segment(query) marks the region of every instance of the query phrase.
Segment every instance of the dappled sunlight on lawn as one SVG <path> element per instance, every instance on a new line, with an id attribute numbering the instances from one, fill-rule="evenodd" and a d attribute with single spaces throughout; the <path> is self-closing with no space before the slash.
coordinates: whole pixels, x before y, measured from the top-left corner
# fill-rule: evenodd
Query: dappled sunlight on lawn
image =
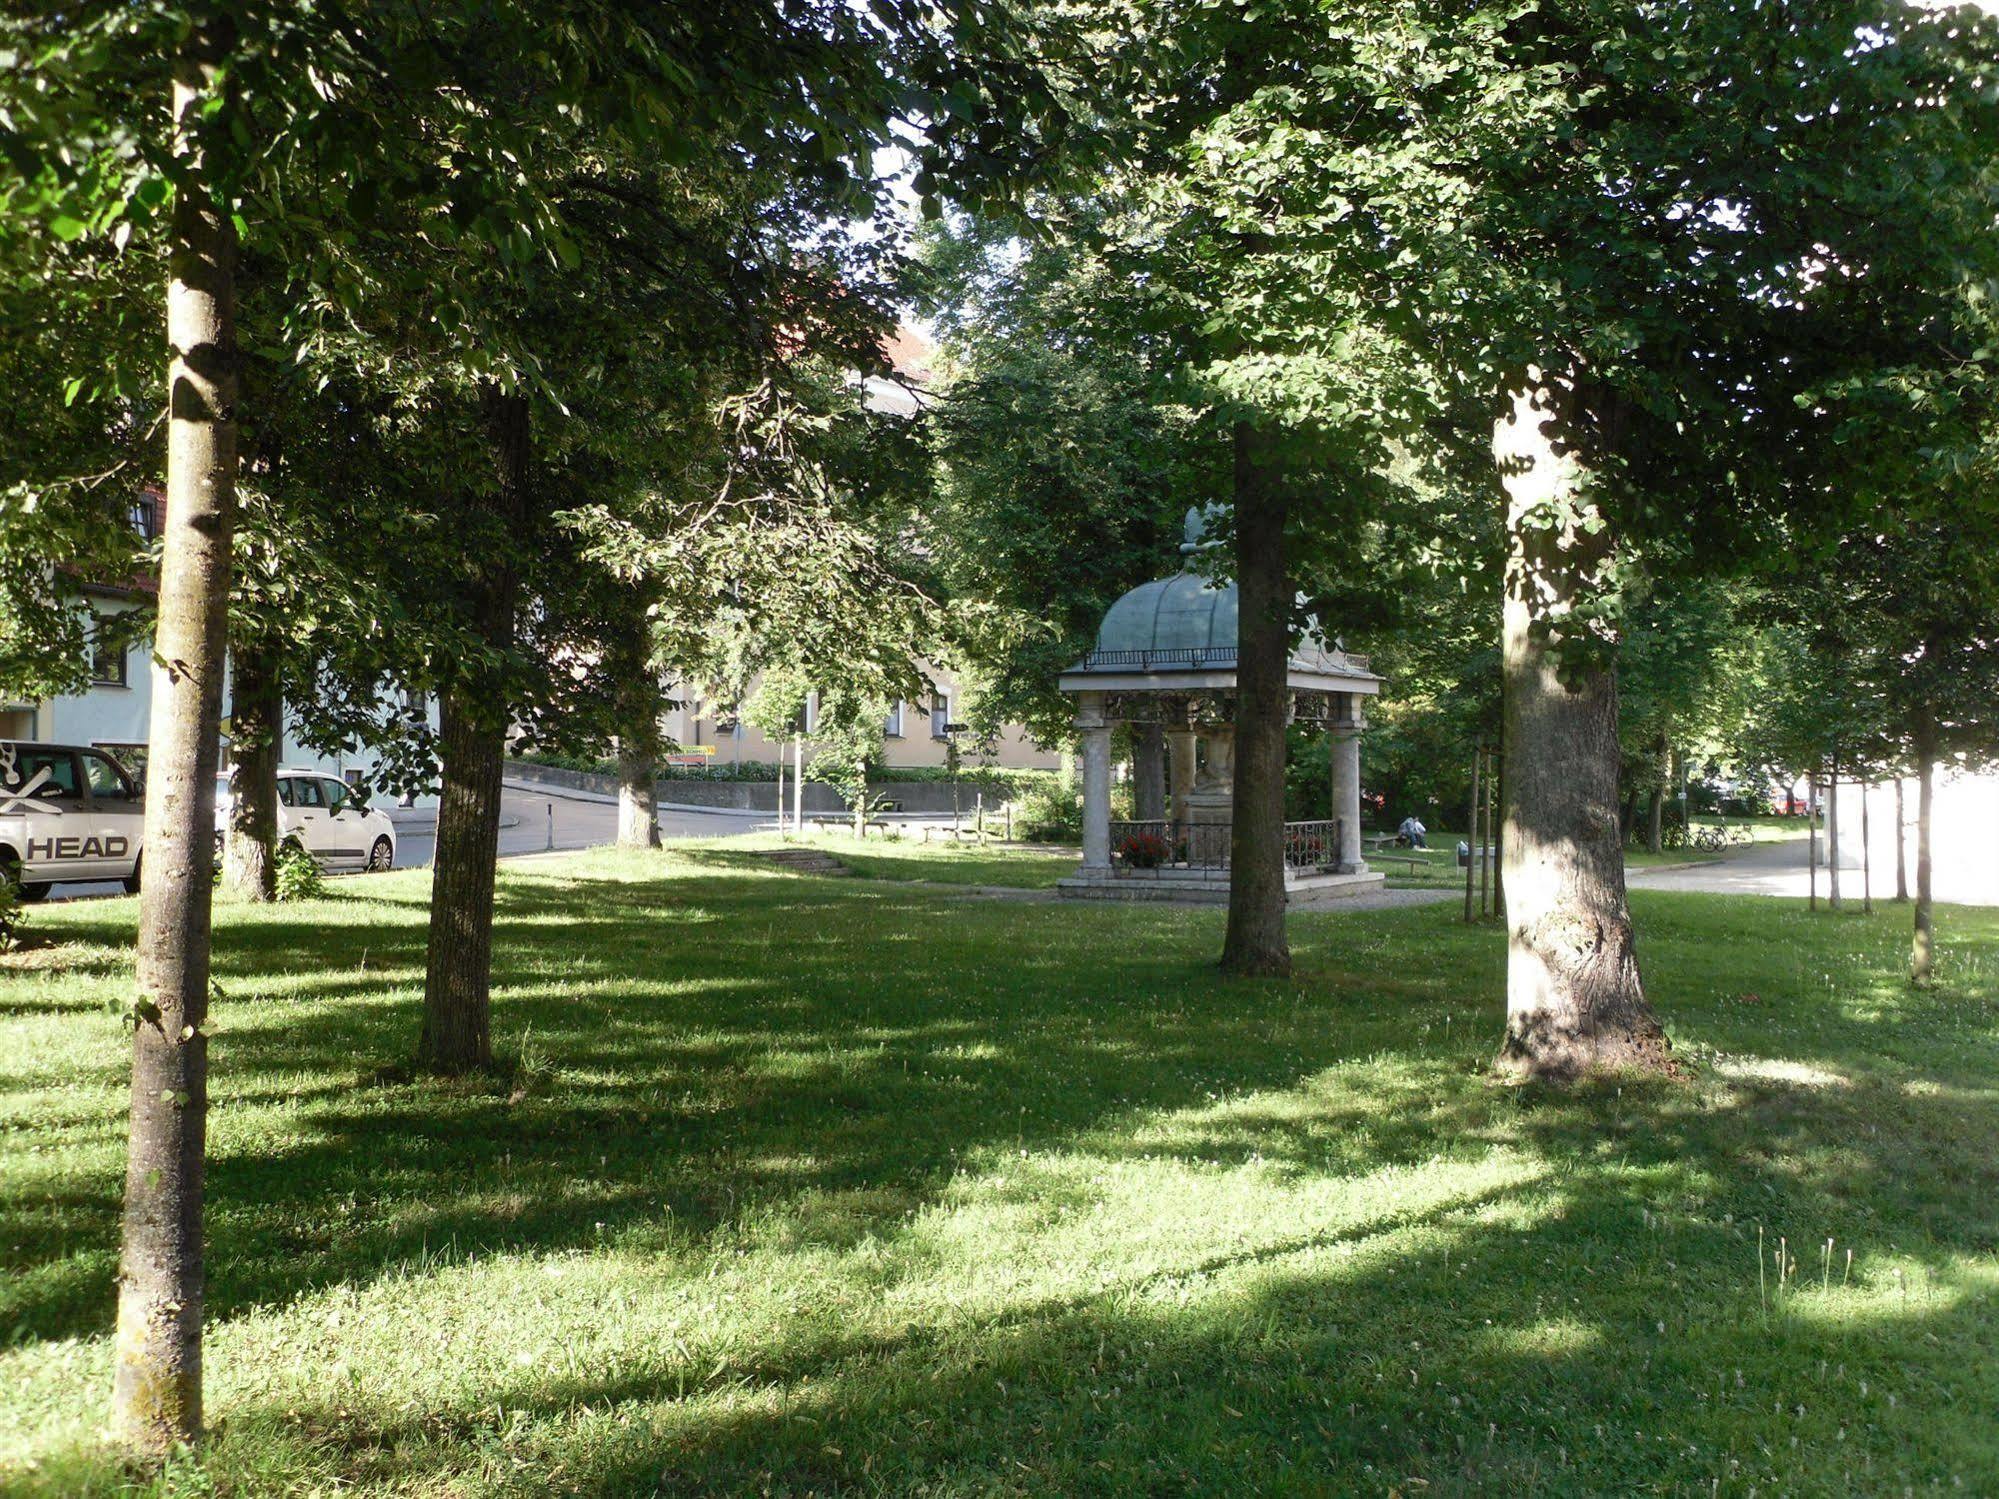
<path id="1" fill-rule="evenodd" d="M 1992 1423 L 1966 1419 L 1999 1374 L 1990 1255 L 1999 1241 L 1995 997 L 1982 978 L 1999 920 L 1946 913 L 1971 938 L 1934 994 L 1898 987 L 1893 923 L 1814 923 L 1779 908 L 1773 930 L 1713 898 L 1639 897 L 1640 955 L 1693 1080 L 1603 1082 L 1566 1095 L 1492 1084 L 1503 939 L 1437 909 L 1294 916 L 1295 980 L 1223 985 L 1211 973 L 1221 913 L 968 902 L 947 893 L 608 853 L 539 864 L 502 881 L 494 1030 L 509 1066 L 497 1078 L 436 1084 L 406 1072 L 421 996 L 421 876 L 387 876 L 287 912 L 223 911 L 210 1175 L 210 1412 L 225 1425 L 200 1474 L 247 1491 L 349 1487 L 504 1494 L 932 1488 L 1012 1492 L 1231 1490 L 1252 1472 L 1278 1490 L 1474 1492 L 1506 1484 L 1560 1492 L 1999 1486 Z M 0 972 L 8 1093 L 0 1136 L 5 1258 L 0 1464 L 51 1493 L 108 1485 L 99 1449 L 122 1161 L 123 1030 L 103 1005 L 122 991 L 132 902 L 50 914 L 78 961 L 51 972 Z"/>

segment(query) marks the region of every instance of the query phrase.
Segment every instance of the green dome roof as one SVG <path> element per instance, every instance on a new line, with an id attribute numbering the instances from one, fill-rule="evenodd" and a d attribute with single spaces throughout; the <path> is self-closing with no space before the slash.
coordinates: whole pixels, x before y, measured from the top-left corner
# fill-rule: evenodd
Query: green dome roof
<path id="1" fill-rule="evenodd" d="M 1238 594 L 1234 583 L 1218 585 L 1197 573 L 1188 571 L 1132 588 L 1109 608 L 1101 624 L 1096 647 L 1099 652 L 1203 651 L 1214 647 L 1234 651 L 1238 643 Z"/>
<path id="2" fill-rule="evenodd" d="M 1214 547 L 1203 539 L 1209 514 L 1196 508 L 1187 512 L 1183 571 L 1137 586 L 1113 603 L 1103 618 L 1094 650 L 1064 673 L 1065 690 L 1085 690 L 1080 683 L 1089 675 L 1234 672 L 1238 647 L 1239 594 L 1234 582 L 1217 583 L 1204 574 L 1203 555 Z M 1309 621 L 1289 661 L 1293 673 L 1375 681 L 1363 658 L 1349 656 L 1328 644 L 1314 621 Z"/>

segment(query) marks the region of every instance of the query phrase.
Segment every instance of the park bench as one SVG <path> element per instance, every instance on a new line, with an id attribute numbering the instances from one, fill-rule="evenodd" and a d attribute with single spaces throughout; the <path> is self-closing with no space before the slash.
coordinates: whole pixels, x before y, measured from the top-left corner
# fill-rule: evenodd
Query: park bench
<path id="1" fill-rule="evenodd" d="M 1395 864 L 1403 866 L 1412 874 L 1418 870 L 1431 864 L 1431 860 L 1412 854 L 1396 854 L 1377 851 L 1369 852 L 1369 862 L 1375 864 Z"/>
<path id="2" fill-rule="evenodd" d="M 853 826 L 854 820 L 850 814 L 815 814 L 809 819 L 815 826 L 822 827 L 831 826 L 845 828 Z M 878 828 L 884 833 L 889 831 L 890 825 L 883 817 L 871 816 L 863 820 L 862 826 L 864 833 L 866 828 Z"/>

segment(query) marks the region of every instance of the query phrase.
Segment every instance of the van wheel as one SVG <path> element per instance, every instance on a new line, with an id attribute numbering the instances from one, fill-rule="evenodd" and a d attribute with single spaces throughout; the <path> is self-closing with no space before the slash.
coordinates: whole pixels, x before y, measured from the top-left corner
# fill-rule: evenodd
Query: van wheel
<path id="1" fill-rule="evenodd" d="M 371 849 L 366 868 L 370 872 L 387 872 L 393 868 L 393 847 L 389 838 L 385 836 L 378 836 Z"/>
<path id="2" fill-rule="evenodd" d="M 141 878 L 143 855 L 135 861 L 132 873 L 122 880 L 124 890 L 128 893 L 138 893 L 141 888 Z"/>

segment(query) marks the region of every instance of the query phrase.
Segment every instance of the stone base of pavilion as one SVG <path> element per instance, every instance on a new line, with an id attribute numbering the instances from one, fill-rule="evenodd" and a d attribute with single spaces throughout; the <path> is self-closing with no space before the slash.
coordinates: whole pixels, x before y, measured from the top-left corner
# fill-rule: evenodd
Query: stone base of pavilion
<path id="1" fill-rule="evenodd" d="M 1120 902 L 1165 902 L 1204 905 L 1226 905 L 1229 897 L 1229 877 L 1227 868 L 1165 868 L 1133 872 L 1084 868 L 1057 882 L 1056 890 L 1062 898 Z M 1331 905 L 1383 888 L 1384 874 L 1363 869 L 1355 873 L 1286 871 L 1287 905 L 1304 908 Z"/>

